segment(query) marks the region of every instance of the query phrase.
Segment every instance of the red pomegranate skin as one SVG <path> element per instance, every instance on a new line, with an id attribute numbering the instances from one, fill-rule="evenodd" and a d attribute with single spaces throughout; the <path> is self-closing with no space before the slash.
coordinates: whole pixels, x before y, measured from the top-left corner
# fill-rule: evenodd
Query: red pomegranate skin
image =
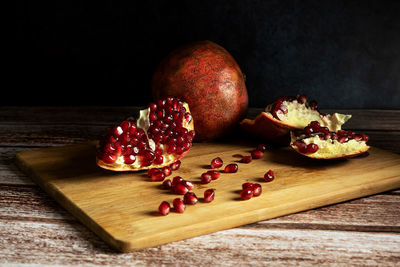
<path id="1" fill-rule="evenodd" d="M 159 99 L 165 96 L 177 96 L 189 104 L 194 121 L 195 133 L 195 141 L 205 141 L 215 139 L 223 136 L 231 131 L 246 114 L 248 103 L 248 95 L 243 75 L 238 65 L 232 56 L 222 47 L 211 41 L 199 41 L 179 48 L 170 53 L 159 65 L 153 74 L 152 83 L 152 91 L 154 99 Z"/>

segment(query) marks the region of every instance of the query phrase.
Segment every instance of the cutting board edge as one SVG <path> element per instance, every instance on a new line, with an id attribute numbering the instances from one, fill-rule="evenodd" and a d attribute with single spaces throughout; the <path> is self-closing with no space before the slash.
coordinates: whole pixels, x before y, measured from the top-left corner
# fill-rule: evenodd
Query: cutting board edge
<path id="1" fill-rule="evenodd" d="M 35 172 L 24 160 L 23 155 L 32 150 L 28 151 L 23 151 L 16 154 L 14 161 L 18 168 L 26 174 L 41 188 L 54 199 L 64 208 L 69 212 L 90 230 L 96 234 L 104 241 L 119 251 L 123 251 L 123 248 L 127 246 L 126 242 L 121 240 L 116 239 L 110 234 L 102 227 L 86 214 L 77 206 L 61 192 L 60 192 L 58 188 L 49 183 L 44 183 L 40 180 Z"/>

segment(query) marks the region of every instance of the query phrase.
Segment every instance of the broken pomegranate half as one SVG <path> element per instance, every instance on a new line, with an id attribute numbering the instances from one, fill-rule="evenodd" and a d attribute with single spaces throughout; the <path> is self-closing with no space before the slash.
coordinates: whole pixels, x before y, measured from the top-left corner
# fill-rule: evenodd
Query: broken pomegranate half
<path id="1" fill-rule="evenodd" d="M 351 157 L 356 156 L 365 152 L 370 148 L 366 143 L 370 138 L 365 134 L 356 134 L 355 132 L 351 131 L 340 130 L 336 132 L 331 132 L 328 128 L 321 125 L 318 121 L 313 121 L 302 130 L 291 132 L 291 147 L 299 153 L 308 157 L 318 159 L 333 159 Z"/>
<path id="2" fill-rule="evenodd" d="M 289 132 L 291 131 L 304 129 L 311 121 L 318 121 L 323 126 L 334 132 L 340 130 L 342 125 L 351 118 L 351 115 L 340 114 L 338 113 L 324 115 L 319 112 L 316 101 L 307 102 L 307 95 L 300 95 L 296 97 L 290 96 L 279 97 L 274 103 L 267 106 L 264 112 L 262 112 L 254 119 L 244 119 L 240 124 L 243 130 L 248 133 L 259 137 L 274 141 L 284 141 L 289 139 Z"/>
<path id="3" fill-rule="evenodd" d="M 193 139 L 195 134 L 193 121 L 188 104 L 181 101 L 177 98 L 171 97 L 167 97 L 149 105 L 147 109 L 141 110 L 139 118 L 136 120 L 129 119 L 116 126 L 107 129 L 106 133 L 99 143 L 97 158 L 97 165 L 103 168 L 115 171 L 136 171 L 167 166 L 178 161 L 186 155 L 191 147 Z"/>

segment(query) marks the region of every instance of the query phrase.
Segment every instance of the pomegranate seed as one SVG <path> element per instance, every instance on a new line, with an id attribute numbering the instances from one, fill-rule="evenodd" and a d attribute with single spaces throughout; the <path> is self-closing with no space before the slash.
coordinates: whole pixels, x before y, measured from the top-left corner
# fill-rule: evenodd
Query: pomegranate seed
<path id="1" fill-rule="evenodd" d="M 369 140 L 369 136 L 365 134 L 362 134 L 363 141 L 367 142 Z"/>
<path id="2" fill-rule="evenodd" d="M 314 110 L 317 109 L 317 102 L 314 100 L 313 100 L 309 103 L 309 107 Z"/>
<path id="3" fill-rule="evenodd" d="M 102 161 L 107 164 L 111 164 L 115 162 L 117 160 L 117 156 L 113 154 L 106 153 L 105 152 L 101 158 Z"/>
<path id="4" fill-rule="evenodd" d="M 170 211 L 170 205 L 167 201 L 163 201 L 160 205 L 158 209 L 160 214 L 164 216 L 168 215 Z"/>
<path id="5" fill-rule="evenodd" d="M 158 155 L 156 156 L 155 156 L 154 160 L 154 164 L 159 165 L 161 165 L 164 161 L 164 157 L 162 155 Z"/>
<path id="6" fill-rule="evenodd" d="M 163 181 L 162 186 L 163 189 L 171 189 L 172 187 L 172 183 L 170 179 L 167 179 Z"/>
<path id="7" fill-rule="evenodd" d="M 163 181 L 165 179 L 165 175 L 162 171 L 158 170 L 157 172 L 153 172 L 151 177 L 151 181 L 155 182 L 156 181 Z"/>
<path id="8" fill-rule="evenodd" d="M 263 152 L 255 150 L 251 152 L 251 157 L 254 159 L 259 159 L 263 156 Z"/>
<path id="9" fill-rule="evenodd" d="M 362 141 L 363 139 L 362 135 L 358 134 L 357 133 L 354 137 L 355 140 L 358 141 Z"/>
<path id="10" fill-rule="evenodd" d="M 132 164 L 136 161 L 136 157 L 133 155 L 125 155 L 124 158 L 124 163 L 127 164 Z"/>
<path id="11" fill-rule="evenodd" d="M 313 132 L 317 132 L 321 129 L 319 128 L 321 127 L 319 122 L 317 121 L 313 121 L 308 125 L 315 131 Z"/>
<path id="12" fill-rule="evenodd" d="M 314 129 L 309 126 L 307 126 L 304 128 L 304 132 L 308 135 L 306 136 L 310 136 L 313 132 L 314 134 Z"/>
<path id="13" fill-rule="evenodd" d="M 218 158 L 215 158 L 212 160 L 210 165 L 212 169 L 220 168 L 223 164 L 223 162 L 221 158 L 220 157 L 216 157 Z"/>
<path id="14" fill-rule="evenodd" d="M 270 170 L 264 174 L 264 179 L 266 182 L 270 182 L 274 180 L 274 172 L 271 170 Z"/>
<path id="15" fill-rule="evenodd" d="M 183 195 L 189 191 L 187 187 L 181 183 L 180 183 L 173 185 L 173 190 L 176 194 Z"/>
<path id="16" fill-rule="evenodd" d="M 285 105 L 281 105 L 279 108 L 282 112 L 283 114 L 287 114 L 288 110 L 286 106 Z"/>
<path id="17" fill-rule="evenodd" d="M 175 198 L 173 201 L 173 206 L 175 211 L 179 213 L 183 213 L 185 211 L 186 207 L 186 206 L 183 201 L 179 198 Z"/>
<path id="18" fill-rule="evenodd" d="M 149 107 L 151 111 L 156 111 L 157 109 L 157 105 L 155 103 L 151 103 L 150 102 Z"/>
<path id="19" fill-rule="evenodd" d="M 165 175 L 166 176 L 172 175 L 171 174 L 172 172 L 170 167 L 166 166 L 161 169 L 162 171 Z"/>
<path id="20" fill-rule="evenodd" d="M 179 183 L 182 184 L 189 190 L 192 190 L 194 187 L 193 183 L 192 183 L 189 181 L 184 180 Z"/>
<path id="21" fill-rule="evenodd" d="M 250 156 L 246 156 L 242 157 L 242 158 L 240 162 L 245 163 L 250 163 L 252 161 L 252 157 Z"/>
<path id="22" fill-rule="evenodd" d="M 198 199 L 196 195 L 194 194 L 196 193 L 191 192 L 187 192 L 184 196 L 184 202 L 185 204 L 194 205 L 198 202 Z"/>
<path id="23" fill-rule="evenodd" d="M 159 169 L 156 168 L 152 168 L 148 170 L 148 174 L 147 172 L 148 177 L 152 177 L 153 173 L 158 172 L 159 172 Z"/>
<path id="24" fill-rule="evenodd" d="M 245 188 L 244 190 L 243 188 L 240 194 L 241 199 L 244 200 L 248 200 L 252 198 L 253 196 L 253 190 L 249 188 Z"/>
<path id="25" fill-rule="evenodd" d="M 294 142 L 294 145 L 297 146 L 300 153 L 306 153 L 307 149 L 307 145 L 303 142 L 299 141 Z"/>
<path id="26" fill-rule="evenodd" d="M 253 190 L 253 188 L 254 184 L 249 182 L 244 183 L 242 185 L 242 189 L 246 189 L 247 188 Z"/>
<path id="27" fill-rule="evenodd" d="M 238 169 L 238 165 L 233 163 L 231 164 L 229 164 L 225 166 L 224 171 L 226 173 L 236 173 Z"/>
<path id="28" fill-rule="evenodd" d="M 179 160 L 175 162 L 170 165 L 171 170 L 174 170 L 172 171 L 177 170 L 178 170 L 181 164 L 181 161 Z"/>
<path id="29" fill-rule="evenodd" d="M 208 203 L 212 201 L 213 201 L 213 200 L 215 196 L 215 194 L 214 189 L 207 189 L 204 193 L 204 202 Z"/>
<path id="30" fill-rule="evenodd" d="M 253 196 L 256 197 L 260 195 L 261 195 L 262 191 L 262 189 L 261 185 L 257 183 L 258 184 L 254 184 L 253 187 Z"/>
<path id="31" fill-rule="evenodd" d="M 220 175 L 220 172 L 219 171 L 211 170 L 207 172 L 207 173 L 211 175 L 211 179 L 214 180 L 218 179 Z"/>
<path id="32" fill-rule="evenodd" d="M 266 146 L 263 144 L 258 144 L 255 150 L 263 152 L 267 151 L 266 150 Z"/>
<path id="33" fill-rule="evenodd" d="M 306 153 L 311 154 L 311 153 L 315 153 L 318 149 L 319 148 L 317 144 L 311 143 L 307 145 L 307 149 Z"/>
<path id="34" fill-rule="evenodd" d="M 300 94 L 297 98 L 298 103 L 303 104 L 307 102 L 307 96 L 303 94 L 301 96 Z"/>
<path id="35" fill-rule="evenodd" d="M 183 178 L 179 176 L 175 176 L 172 180 L 172 186 L 174 186 L 179 183 L 183 181 Z"/>
<path id="36" fill-rule="evenodd" d="M 211 182 L 212 181 L 212 177 L 211 174 L 207 173 L 203 173 L 201 176 L 201 183 L 203 184 L 207 184 Z"/>
<path id="37" fill-rule="evenodd" d="M 123 132 L 127 132 L 130 126 L 130 122 L 127 120 L 123 121 L 120 125 L 120 126 Z"/>

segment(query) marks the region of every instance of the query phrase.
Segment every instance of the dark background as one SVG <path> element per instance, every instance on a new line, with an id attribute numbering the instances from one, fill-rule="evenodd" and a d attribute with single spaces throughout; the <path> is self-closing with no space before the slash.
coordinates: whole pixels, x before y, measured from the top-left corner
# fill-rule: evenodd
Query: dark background
<path id="1" fill-rule="evenodd" d="M 12 47 L 3 85 L 8 90 L 9 96 L 0 98 L 3 105 L 146 105 L 151 99 L 150 79 L 156 66 L 174 48 L 191 41 L 207 39 L 222 45 L 233 55 L 246 75 L 251 107 L 263 107 L 279 95 L 305 93 L 319 101 L 321 108 L 400 108 L 400 1 L 261 1 L 165 1 L 87 2 L 73 3 L 69 1 L 17 1 L 15 21 L 15 38 Z"/>

